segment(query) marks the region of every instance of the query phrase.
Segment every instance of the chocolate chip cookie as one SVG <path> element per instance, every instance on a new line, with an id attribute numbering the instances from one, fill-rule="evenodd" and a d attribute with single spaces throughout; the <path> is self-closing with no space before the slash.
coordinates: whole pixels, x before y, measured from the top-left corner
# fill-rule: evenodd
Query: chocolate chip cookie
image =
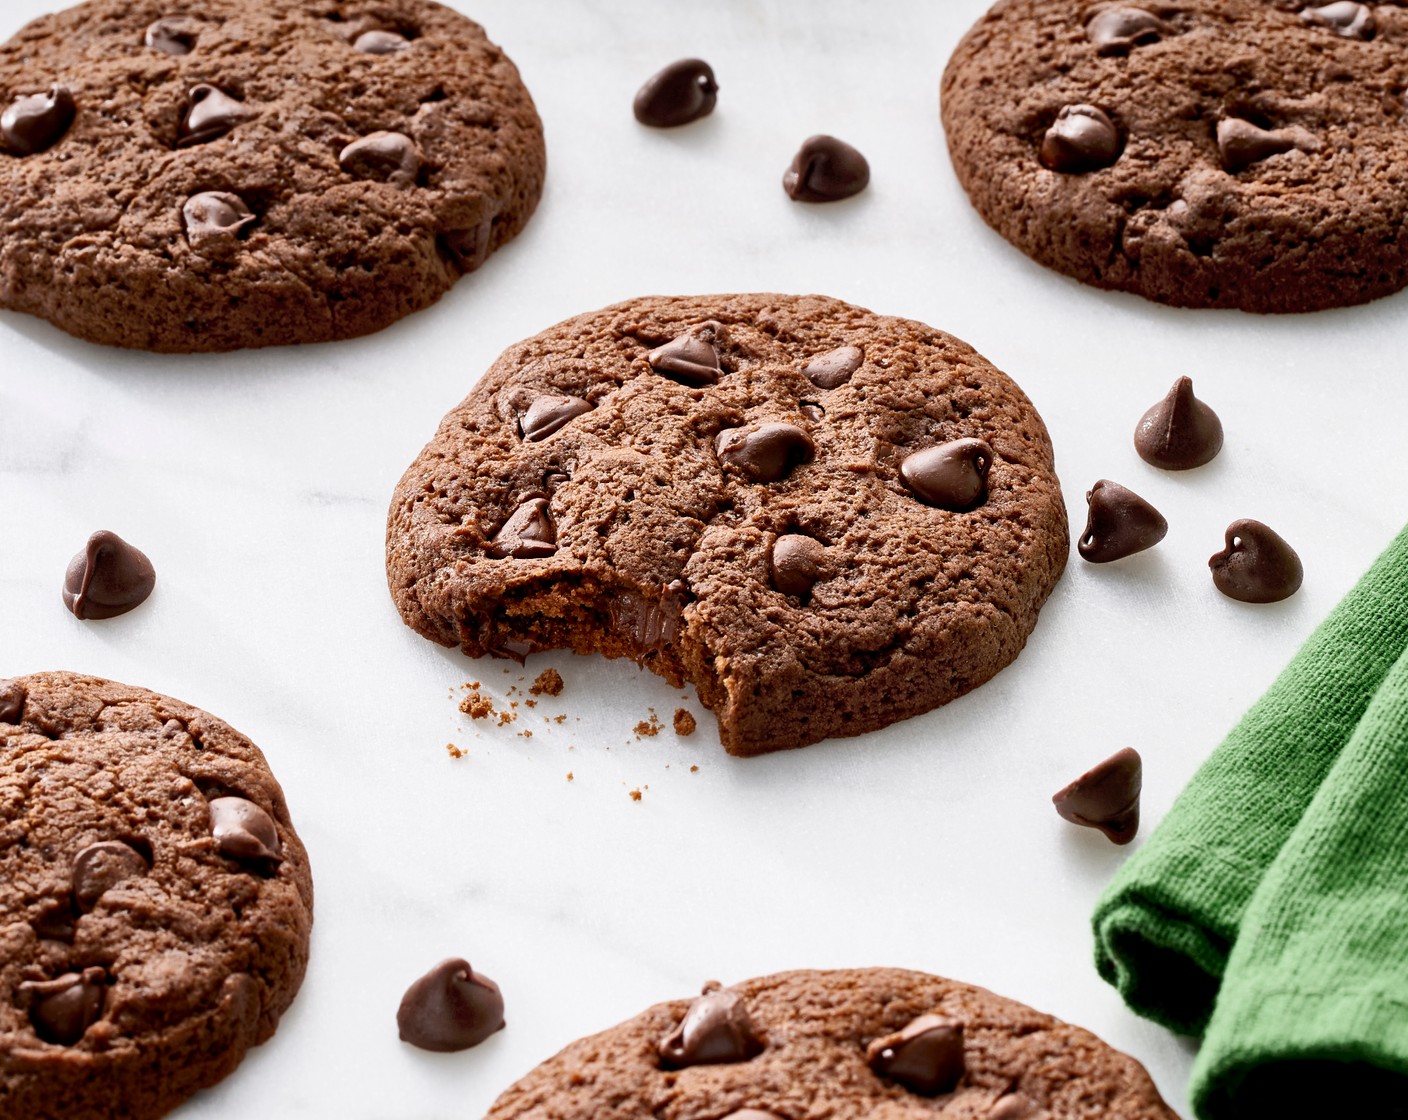
<path id="1" fill-rule="evenodd" d="M 388 577 L 405 622 L 427 637 L 471 654 L 516 657 L 549 647 L 635 658 L 677 686 L 688 679 L 718 717 L 720 737 L 731 754 L 751 755 L 872 730 L 941 705 L 984 682 L 1018 655 L 1067 559 L 1068 528 L 1047 431 L 1019 387 L 963 342 L 921 323 L 877 315 L 829 298 L 762 294 L 639 299 L 566 321 L 506 350 L 400 480 L 388 518 Z"/>
<path id="2" fill-rule="evenodd" d="M 291 824 L 283 795 L 258 748 L 219 719 L 186 704 L 136 687 L 55 671 L 0 682 L 0 1094 L 0 1115 L 28 1120 L 145 1120 L 163 1115 L 187 1097 L 232 1072 L 249 1048 L 269 1038 L 300 986 L 308 956 L 312 892 L 307 856 Z"/>
<path id="3" fill-rule="evenodd" d="M 541 195 L 545 164 L 541 123 L 514 66 L 475 23 L 430 0 L 199 0 L 92 0 L 27 25 L 0 50 L 0 307 L 36 314 L 85 340 L 166 352 L 208 351 L 353 337 L 375 331 L 433 302 L 522 228 Z"/>
<path id="4" fill-rule="evenodd" d="M 1396 291 L 1408 283 L 1408 242 L 1398 235 L 1408 216 L 1408 10 L 1385 4 L 1291 0 L 1174 0 L 1092 3 L 1085 0 L 1000 0 L 958 45 L 942 80 L 942 115 L 954 168 L 977 210 L 997 231 L 1035 260 L 1085 282 L 1180 306 L 1291 313 L 1359 303 Z"/>
<path id="5" fill-rule="evenodd" d="M 909 1120 L 937 1116 L 968 1120 L 1177 1120 L 1140 1064 L 1083 1030 L 977 987 L 909 970 L 874 969 L 786 972 L 721 989 L 710 984 L 699 998 L 658 1004 L 632 1020 L 568 1046 L 502 1094 L 485 1120 L 551 1117 L 555 1120 L 804 1120 L 815 1117 Z"/>

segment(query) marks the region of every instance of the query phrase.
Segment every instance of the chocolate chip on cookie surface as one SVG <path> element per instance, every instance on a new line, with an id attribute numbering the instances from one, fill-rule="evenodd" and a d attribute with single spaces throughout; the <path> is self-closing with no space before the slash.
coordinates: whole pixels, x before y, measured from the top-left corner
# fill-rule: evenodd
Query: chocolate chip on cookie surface
<path id="1" fill-rule="evenodd" d="M 877 1117 L 910 1120 L 943 1115 L 988 1120 L 1086 1120 L 1094 1116 L 1134 1120 L 1176 1120 L 1142 1066 L 1086 1031 L 979 988 L 910 970 L 870 969 L 789 972 L 747 981 L 712 993 L 715 1020 L 727 996 L 732 1033 L 750 1044 L 717 1047 L 708 1061 L 681 1063 L 668 1056 L 659 1040 L 678 1038 L 711 995 L 659 1004 L 627 1022 L 567 1046 L 502 1094 L 485 1120 L 516 1120 L 549 1116 L 557 1120 L 651 1117 L 685 1120 L 830 1117 Z"/>
<path id="2" fill-rule="evenodd" d="M 374 331 L 433 302 L 525 225 L 541 194 L 545 163 L 541 123 L 513 65 L 474 22 L 430 0 L 205 0 L 195 8 L 160 0 L 93 0 L 26 25 L 0 52 L 0 306 L 40 316 L 90 341 L 156 351 L 190 352 L 346 338 Z"/>
<path id="3" fill-rule="evenodd" d="M 212 715 L 143 689 L 68 673 L 42 673 L 0 682 L 0 942 L 0 1112 L 29 1120 L 146 1120 L 164 1115 L 188 1096 L 230 1074 L 250 1047 L 268 1039 L 299 988 L 308 957 L 313 892 L 306 853 L 292 827 L 283 795 L 257 747 Z"/>
<path id="4" fill-rule="evenodd" d="M 388 523 L 388 583 L 404 619 L 424 636 L 474 655 L 514 656 L 556 647 L 635 658 L 675 684 L 690 680 L 718 717 L 721 741 L 734 754 L 756 754 L 868 731 L 933 708 L 983 683 L 1018 655 L 1067 559 L 1068 530 L 1047 431 L 1022 390 L 964 343 L 933 328 L 816 296 L 727 295 L 634 300 L 568 321 L 508 349 L 443 424 L 397 487 Z M 564 420 L 541 439 L 541 416 Z M 585 401 L 565 419 L 558 401 Z"/>
<path id="5" fill-rule="evenodd" d="M 1085 282 L 1180 306 L 1291 313 L 1361 303 L 1408 285 L 1408 243 L 1396 235 L 1408 217 L 1408 195 L 1396 185 L 1408 180 L 1408 10 L 1346 2 L 1318 6 L 1298 0 L 1188 0 L 1178 3 L 1090 3 L 1074 0 L 1000 0 L 969 32 L 950 59 L 942 84 L 942 117 L 957 178 L 984 219 L 1031 258 Z"/>

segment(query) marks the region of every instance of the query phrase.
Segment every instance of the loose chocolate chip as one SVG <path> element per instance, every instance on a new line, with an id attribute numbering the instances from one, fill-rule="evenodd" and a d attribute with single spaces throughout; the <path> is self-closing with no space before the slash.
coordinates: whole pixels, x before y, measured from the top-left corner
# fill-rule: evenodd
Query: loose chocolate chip
<path id="1" fill-rule="evenodd" d="M 213 798 L 209 803 L 212 832 L 221 854 L 234 859 L 252 862 L 277 862 L 282 859 L 280 842 L 274 820 L 263 808 L 245 798 L 234 796 Z"/>
<path id="2" fill-rule="evenodd" d="M 13 680 L 0 680 L 0 723 L 18 724 L 22 718 L 26 692 L 23 686 Z"/>
<path id="3" fill-rule="evenodd" d="M 198 84 L 189 91 L 186 109 L 179 128 L 177 146 L 183 148 L 205 143 L 223 136 L 236 127 L 257 115 L 255 110 L 216 87 L 208 84 Z"/>
<path id="4" fill-rule="evenodd" d="M 1013 1092 L 1005 1095 L 995 1102 L 987 1116 L 987 1120 L 1037 1120 L 1038 1112 L 1037 1108 L 1024 1094 Z"/>
<path id="5" fill-rule="evenodd" d="M 1087 38 L 1096 46 L 1098 54 L 1107 56 L 1126 53 L 1134 47 L 1155 42 L 1169 30 L 1169 25 L 1152 13 L 1137 7 L 1124 6 L 1103 9 L 1095 14 L 1086 25 Z"/>
<path id="6" fill-rule="evenodd" d="M 1226 596 L 1246 603 L 1274 603 L 1288 598 L 1300 588 L 1303 580 L 1303 565 L 1297 554 L 1285 540 L 1263 523 L 1248 518 L 1232 522 L 1225 532 L 1226 548 L 1209 559 L 1214 585 Z"/>
<path id="7" fill-rule="evenodd" d="M 173 56 L 182 56 L 190 53 L 194 48 L 198 38 L 199 24 L 189 18 L 181 17 L 169 17 L 156 20 L 146 28 L 144 39 L 145 47 Z"/>
<path id="8" fill-rule="evenodd" d="M 896 1081 L 918 1095 L 931 1096 L 952 1091 L 965 1073 L 963 1025 L 960 1023 L 931 1014 L 918 1017 L 899 1032 L 873 1041 L 867 1047 L 867 1060 L 873 1071 Z"/>
<path id="9" fill-rule="evenodd" d="M 716 453 L 722 464 L 738 469 L 754 482 L 769 483 L 783 480 L 797 465 L 813 460 L 816 445 L 803 429 L 791 424 L 772 422 L 748 429 L 742 428 L 726 429 L 717 436 L 715 442 Z"/>
<path id="10" fill-rule="evenodd" d="M 1118 131 L 1109 116 L 1097 107 L 1086 104 L 1076 104 L 1063 107 L 1045 134 L 1039 150 L 1040 163 L 1053 171 L 1072 174 L 1092 171 L 1108 167 L 1116 161 L 1120 150 Z"/>
<path id="11" fill-rule="evenodd" d="M 804 141 L 783 178 L 784 191 L 795 201 L 818 203 L 842 200 L 861 192 L 869 184 L 870 170 L 865 157 L 854 147 L 830 135 L 815 135 Z"/>
<path id="12" fill-rule="evenodd" d="M 573 419 L 592 410 L 592 404 L 575 396 L 550 394 L 537 397 L 521 417 L 520 424 L 523 439 L 531 441 L 540 441 L 557 432 Z"/>
<path id="13" fill-rule="evenodd" d="M 557 551 L 556 533 L 547 498 L 537 497 L 524 502 L 506 522 L 490 541 L 489 555 L 495 558 L 529 559 L 551 556 Z"/>
<path id="14" fill-rule="evenodd" d="M 821 577 L 825 550 L 823 544 L 810 537 L 796 533 L 779 536 L 773 546 L 771 557 L 771 573 L 774 587 L 783 594 L 802 596 L 808 595 Z"/>
<path id="15" fill-rule="evenodd" d="M 71 880 L 74 899 L 80 911 L 86 913 L 92 910 L 101 896 L 108 890 L 124 880 L 145 874 L 149 868 L 146 859 L 131 846 L 121 841 L 114 840 L 94 843 L 81 850 L 75 857 L 72 865 Z"/>
<path id="16" fill-rule="evenodd" d="M 47 93 L 17 97 L 0 115 L 0 133 L 8 150 L 20 155 L 31 155 L 45 151 L 61 139 L 72 123 L 76 114 L 76 104 L 71 92 L 64 85 L 54 84 Z"/>
<path id="17" fill-rule="evenodd" d="M 210 191 L 197 194 L 188 199 L 183 206 L 183 218 L 188 243 L 197 248 L 209 242 L 229 242 L 237 239 L 241 231 L 258 220 L 239 196 L 228 192 Z"/>
<path id="18" fill-rule="evenodd" d="M 89 1027 L 101 1017 L 105 993 L 106 972 L 101 967 L 89 967 L 80 972 L 70 972 L 49 981 L 29 981 L 19 984 L 19 991 L 30 994 L 31 1002 L 29 1012 L 31 1023 L 41 1039 L 54 1044 L 68 1046 L 78 1042 Z"/>
<path id="19" fill-rule="evenodd" d="M 1303 21 L 1329 28 L 1342 37 L 1363 40 L 1371 40 L 1377 31 L 1376 21 L 1373 11 L 1369 6 L 1349 0 L 1338 0 L 1333 3 L 1317 7 L 1309 7 L 1302 10 L 1299 16 Z"/>
<path id="20" fill-rule="evenodd" d="M 650 351 L 647 356 L 652 369 L 690 386 L 697 387 L 716 383 L 723 374 L 717 351 L 710 343 L 695 335 L 682 335 Z"/>
<path id="21" fill-rule="evenodd" d="M 901 465 L 901 478 L 911 491 L 927 504 L 954 512 L 966 512 L 986 502 L 986 482 L 993 460 L 993 451 L 989 444 L 978 438 L 963 438 L 910 454 Z"/>
<path id="22" fill-rule="evenodd" d="M 499 988 L 492 980 L 475 972 L 466 960 L 453 958 L 443 961 L 409 986 L 398 1008 L 397 1021 L 400 1039 L 422 1049 L 439 1052 L 459 1051 L 477 1045 L 505 1026 L 503 999 Z"/>
<path id="23" fill-rule="evenodd" d="M 1062 818 L 1076 824 L 1099 829 L 1116 845 L 1127 844 L 1135 837 L 1139 822 L 1139 801 L 1142 785 L 1142 761 L 1137 751 L 1125 747 L 1052 796 L 1053 803 Z"/>
<path id="24" fill-rule="evenodd" d="M 405 134 L 389 131 L 377 131 L 355 141 L 343 148 L 339 155 L 339 163 L 343 170 L 362 179 L 380 180 L 404 189 L 413 186 L 421 164 L 420 154 L 413 140 Z"/>
<path id="25" fill-rule="evenodd" d="M 126 613 L 142 603 L 152 592 L 156 579 L 154 568 L 147 556 L 114 533 L 105 530 L 93 533 L 83 550 L 74 556 L 67 569 L 63 591 L 63 603 L 79 619 L 108 619 Z"/>
<path id="26" fill-rule="evenodd" d="M 353 43 L 354 50 L 364 53 L 382 55 L 394 53 L 407 49 L 411 42 L 404 36 L 394 31 L 376 29 L 362 32 Z"/>
<path id="27" fill-rule="evenodd" d="M 764 1049 L 764 1042 L 752 1021 L 742 996 L 735 992 L 707 984 L 702 995 L 694 1000 L 679 1025 L 659 1043 L 657 1049 L 662 1064 L 668 1068 L 680 1068 L 698 1065 L 741 1062 L 754 1057 Z"/>
<path id="28" fill-rule="evenodd" d="M 1246 120 L 1230 117 L 1218 121 L 1216 133 L 1223 168 L 1230 172 L 1241 171 L 1253 164 L 1298 147 L 1296 136 L 1290 129 L 1264 129 Z"/>
<path id="29" fill-rule="evenodd" d="M 1223 428 L 1220 420 L 1213 410 L 1194 396 L 1192 382 L 1189 377 L 1179 377 L 1163 400 L 1148 409 L 1139 422 L 1134 437 L 1137 453 L 1145 461 L 1164 470 L 1187 470 L 1206 464 L 1218 454 L 1223 444 Z"/>
<path id="30" fill-rule="evenodd" d="M 803 368 L 802 372 L 812 383 L 825 390 L 834 389 L 848 382 L 864 362 L 864 350 L 857 346 L 842 346 L 813 357 Z"/>
<path id="31" fill-rule="evenodd" d="M 674 127 L 690 123 L 710 114 L 715 107 L 718 89 L 714 74 L 709 64 L 699 59 L 683 59 L 669 65 L 650 78 L 636 94 L 633 106 L 634 115 L 640 123 L 653 127 Z"/>
<path id="32" fill-rule="evenodd" d="M 1088 518 L 1085 530 L 1078 543 L 1078 551 L 1083 558 L 1092 563 L 1105 563 L 1121 559 L 1152 547 L 1164 538 L 1168 529 L 1167 521 L 1152 505 L 1129 489 L 1107 480 L 1098 480 L 1087 494 Z"/>

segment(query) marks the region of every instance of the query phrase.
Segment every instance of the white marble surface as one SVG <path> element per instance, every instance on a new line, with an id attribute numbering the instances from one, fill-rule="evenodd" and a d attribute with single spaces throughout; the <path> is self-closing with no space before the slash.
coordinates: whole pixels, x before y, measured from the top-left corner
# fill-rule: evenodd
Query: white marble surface
<path id="1" fill-rule="evenodd" d="M 1049 794 L 1119 746 L 1136 745 L 1146 757 L 1146 823 L 1155 824 L 1197 765 L 1405 519 L 1408 294 L 1356 309 L 1288 319 L 1176 311 L 1085 288 L 1033 265 L 989 231 L 968 206 L 949 168 L 935 106 L 943 61 L 987 1 L 773 0 L 459 0 L 517 60 L 545 119 L 550 156 L 547 196 L 527 232 L 438 305 L 377 336 L 344 344 L 189 359 L 121 353 L 82 344 L 35 320 L 0 314 L 0 675 L 66 667 L 152 687 L 217 712 L 262 745 L 284 785 L 317 878 L 317 918 L 309 979 L 277 1036 L 222 1085 L 181 1109 L 182 1120 L 340 1116 L 352 1120 L 478 1117 L 512 1080 L 571 1040 L 715 978 L 728 981 L 796 966 L 902 965 L 969 979 L 1084 1025 L 1145 1061 L 1172 1105 L 1184 1112 L 1191 1046 L 1130 1015 L 1092 970 L 1088 912 L 1126 852 L 1057 820 Z M 695 737 L 636 740 L 631 729 L 652 707 L 667 719 L 681 696 L 627 663 L 539 654 L 528 668 L 560 667 L 568 689 L 506 729 L 473 724 L 456 710 L 457 686 L 476 678 L 504 692 L 521 674 L 434 647 L 403 627 L 385 592 L 381 536 L 391 487 L 445 412 L 505 346 L 566 316 L 637 294 L 752 290 L 817 291 L 938 325 L 970 341 L 1022 383 L 1048 421 L 1076 527 L 1089 483 L 1106 476 L 1135 488 L 1164 510 L 1173 528 L 1158 550 L 1112 568 L 1072 563 L 1023 657 L 990 684 L 947 708 L 863 738 L 746 762 L 724 757 L 705 712 Z M 506 991 L 509 1027 L 473 1052 L 435 1057 L 397 1042 L 393 1015 L 404 986 L 448 954 L 466 955 Z M 63 611 L 58 590 L 68 558 L 101 526 L 144 547 L 160 571 L 153 599 L 126 618 L 85 625 Z M 1308 574 L 1303 592 L 1283 605 L 1249 608 L 1218 596 L 1205 568 L 1227 522 L 1245 515 L 1268 521 L 1299 548 Z M 1130 446 L 1135 420 L 1184 372 L 1226 421 L 1227 448 L 1211 466 L 1184 477 L 1146 468 Z M 841 135 L 871 158 L 874 185 L 856 200 L 823 208 L 789 203 L 778 183 L 796 145 L 817 130 Z M 675 133 L 644 130 L 630 116 L 632 92 L 660 64 L 693 53 L 712 60 L 722 88 L 715 116 Z M 0 35 L 45 10 L 49 0 L 3 0 Z"/>

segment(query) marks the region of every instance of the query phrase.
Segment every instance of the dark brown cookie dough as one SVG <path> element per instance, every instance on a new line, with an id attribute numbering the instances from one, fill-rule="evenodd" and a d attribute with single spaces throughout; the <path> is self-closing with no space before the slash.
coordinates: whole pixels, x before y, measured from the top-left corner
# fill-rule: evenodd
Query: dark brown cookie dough
<path id="1" fill-rule="evenodd" d="M 914 1120 L 937 1116 L 960 1120 L 1176 1120 L 1141 1065 L 1083 1030 L 982 989 L 922 973 L 877 968 L 833 971 L 797 971 L 751 980 L 704 998 L 716 1004 L 702 1015 L 704 1000 L 678 1000 L 657 1005 L 621 1025 L 572 1044 L 502 1094 L 485 1120 L 639 1120 L 722 1120 L 753 1109 L 781 1120 Z M 927 1015 L 929 1038 L 915 1045 L 906 1029 Z M 695 1060 L 677 1068 L 681 1024 L 686 1052 L 692 1047 Z M 694 1005 L 693 1023 L 682 1023 Z"/>
<path id="2" fill-rule="evenodd" d="M 258 748 L 219 719 L 176 700 L 114 682 L 55 671 L 0 683 L 0 1115 L 28 1120 L 145 1120 L 163 1115 L 197 1090 L 230 1074 L 250 1047 L 269 1038 L 300 986 L 308 956 L 312 892 L 307 856 L 291 824 L 283 795 Z"/>
<path id="3" fill-rule="evenodd" d="M 942 115 L 954 168 L 977 210 L 998 232 L 1034 259 L 1085 282 L 1180 306 L 1294 313 L 1359 303 L 1399 290 L 1408 282 L 1408 241 L 1398 235 L 1408 218 L 1408 10 L 1391 5 L 1314 5 L 1295 0 L 1163 0 L 1146 3 L 1091 3 L 1086 0 L 1000 0 L 960 43 L 943 75 Z"/>
<path id="4" fill-rule="evenodd" d="M 95 0 L 30 23 L 0 49 L 0 108 L 60 85 L 72 94 L 72 122 L 34 112 L 5 132 L 0 148 L 0 306 L 40 316 L 90 341 L 156 351 L 193 352 L 347 338 L 375 331 L 433 302 L 525 225 L 541 194 L 545 162 L 541 123 L 515 68 L 477 24 L 430 0 L 204 0 L 196 7 L 171 0 Z M 26 155 L 37 128 L 48 146 Z"/>
<path id="5" fill-rule="evenodd" d="M 983 683 L 1018 655 L 1067 559 L 1068 528 L 1046 429 L 1022 390 L 963 342 L 921 323 L 878 315 L 820 296 L 724 295 L 634 300 L 567 321 L 507 350 L 442 426 L 396 488 L 388 524 L 388 576 L 393 597 L 407 623 L 430 639 L 479 655 L 515 656 L 556 647 L 635 658 L 676 685 L 689 679 L 718 718 L 721 739 L 731 754 L 750 755 L 868 731 L 933 708 Z M 954 513 L 935 496 L 950 482 L 971 483 L 976 457 L 987 474 L 974 509 Z M 963 455 L 917 471 L 924 497 L 902 477 L 902 464 L 954 445 Z"/>

